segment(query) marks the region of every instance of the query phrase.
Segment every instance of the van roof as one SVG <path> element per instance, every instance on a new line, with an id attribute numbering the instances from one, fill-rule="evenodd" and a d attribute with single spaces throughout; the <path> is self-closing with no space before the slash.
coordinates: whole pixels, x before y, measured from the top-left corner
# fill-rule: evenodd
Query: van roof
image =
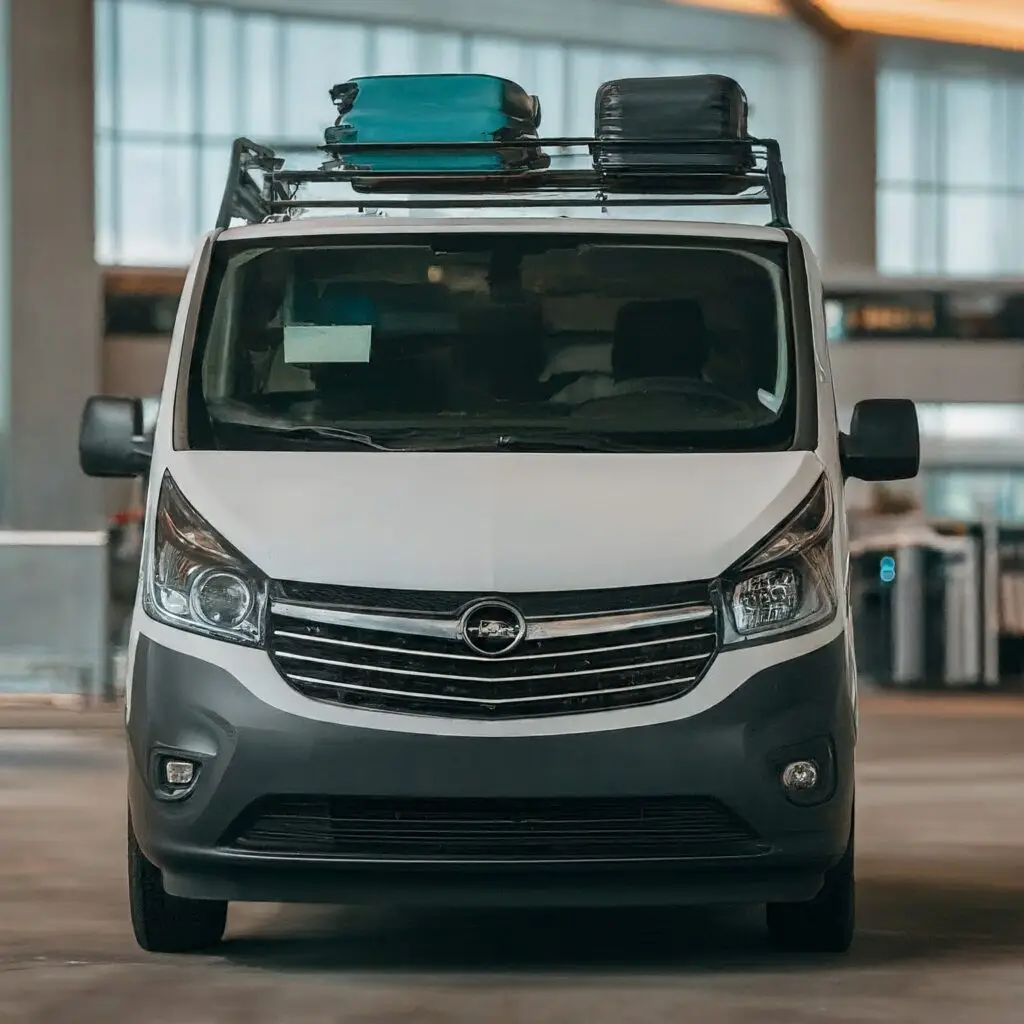
<path id="1" fill-rule="evenodd" d="M 330 235 L 424 234 L 442 232 L 475 233 L 539 233 L 566 234 L 589 233 L 615 235 L 643 235 L 764 242 L 786 241 L 786 232 L 780 228 L 740 224 L 697 221 L 567 217 L 417 217 L 343 216 L 337 217 L 301 218 L 234 227 L 221 231 L 218 237 L 226 241 L 308 237 L 314 238 Z"/>

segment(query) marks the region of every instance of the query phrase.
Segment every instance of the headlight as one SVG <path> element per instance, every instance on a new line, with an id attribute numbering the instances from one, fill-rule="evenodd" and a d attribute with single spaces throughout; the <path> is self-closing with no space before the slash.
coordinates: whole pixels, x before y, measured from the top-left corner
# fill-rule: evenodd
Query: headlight
<path id="1" fill-rule="evenodd" d="M 837 606 L 832 541 L 834 514 L 832 495 L 827 479 L 823 476 L 805 502 L 781 527 L 725 575 L 719 587 L 725 644 L 730 645 L 756 639 L 774 638 L 783 633 L 822 625 L 834 617 Z"/>
<path id="2" fill-rule="evenodd" d="M 183 496 L 168 473 L 162 482 L 153 525 L 153 538 L 147 554 L 143 594 L 144 608 L 151 617 L 166 624 L 228 641 L 256 645 L 262 642 L 267 586 L 264 576 L 209 526 Z"/>

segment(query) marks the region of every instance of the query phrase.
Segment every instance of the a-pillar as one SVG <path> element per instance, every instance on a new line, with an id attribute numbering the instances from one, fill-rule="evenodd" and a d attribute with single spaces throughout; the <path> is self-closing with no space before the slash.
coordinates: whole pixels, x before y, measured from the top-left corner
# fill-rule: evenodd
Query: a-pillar
<path id="1" fill-rule="evenodd" d="M 826 271 L 840 269 L 874 270 L 876 263 L 877 116 L 876 112 L 877 44 L 873 37 L 853 33 L 836 43 L 823 43 L 821 94 L 822 241 L 820 257 Z"/>
<path id="2" fill-rule="evenodd" d="M 84 399 L 99 388 L 101 360 L 101 282 L 94 255 L 94 93 L 92 0 L 0 0 L 0 527 L 32 531 L 97 529 L 102 523 L 99 488 L 81 474 L 77 464 L 77 430 Z"/>

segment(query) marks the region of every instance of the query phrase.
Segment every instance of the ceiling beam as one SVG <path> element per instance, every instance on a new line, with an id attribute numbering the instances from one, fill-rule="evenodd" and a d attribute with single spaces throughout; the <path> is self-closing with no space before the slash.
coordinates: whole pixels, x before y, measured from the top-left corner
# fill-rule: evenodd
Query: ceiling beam
<path id="1" fill-rule="evenodd" d="M 833 45 L 839 45 L 847 41 L 853 33 L 833 17 L 818 0 L 783 0 L 784 5 L 792 15 L 829 43 Z"/>

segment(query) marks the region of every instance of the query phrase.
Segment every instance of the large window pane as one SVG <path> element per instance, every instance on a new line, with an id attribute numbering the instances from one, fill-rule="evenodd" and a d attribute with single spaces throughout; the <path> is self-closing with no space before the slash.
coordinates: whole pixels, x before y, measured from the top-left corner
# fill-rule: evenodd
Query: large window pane
<path id="1" fill-rule="evenodd" d="M 118 216 L 122 229 L 119 241 L 121 262 L 132 263 L 151 261 L 159 263 L 166 240 L 165 234 L 169 211 L 169 201 L 164 191 L 163 148 L 159 143 L 122 143 L 118 151 Z"/>
<path id="2" fill-rule="evenodd" d="M 1017 147 L 1015 137 L 1020 135 L 1020 122 L 1014 121 L 1015 109 L 1012 82 L 1006 79 L 993 81 L 992 112 L 993 146 L 992 151 L 991 182 L 1000 189 L 1012 187 L 1016 184 L 1017 169 L 1013 164 Z"/>
<path id="3" fill-rule="evenodd" d="M 416 63 L 419 73 L 431 74 L 462 71 L 463 49 L 462 38 L 452 33 L 428 32 L 418 31 L 416 35 Z"/>
<path id="4" fill-rule="evenodd" d="M 997 267 L 996 223 L 1000 212 L 1000 199 L 996 196 L 953 193 L 946 197 L 944 214 L 945 228 L 945 250 L 944 269 L 947 273 L 967 275 L 996 273 Z"/>
<path id="5" fill-rule="evenodd" d="M 878 175 L 880 180 L 886 182 L 909 182 L 915 178 L 916 139 L 918 132 L 916 102 L 917 89 L 914 76 L 910 73 L 889 71 L 879 74 L 877 103 L 878 119 Z"/>
<path id="6" fill-rule="evenodd" d="M 418 65 L 417 33 L 410 29 L 383 27 L 375 30 L 375 65 L 373 69 L 374 74 L 391 75 L 403 75 L 423 73 Z"/>
<path id="7" fill-rule="evenodd" d="M 190 149 L 184 145 L 124 142 L 120 145 L 118 210 L 121 227 L 121 262 L 174 265 L 188 261 L 194 246 L 195 231 L 191 214 L 192 185 Z"/>
<path id="8" fill-rule="evenodd" d="M 994 182 L 996 165 L 995 151 L 1004 141 L 1002 134 L 996 132 L 993 115 L 995 88 L 990 81 L 983 79 L 952 79 L 946 84 L 944 92 L 945 133 L 943 181 L 950 185 L 987 185 Z"/>
<path id="9" fill-rule="evenodd" d="M 915 228 L 914 235 L 917 272 L 923 274 L 946 273 L 944 258 L 948 228 L 946 221 L 945 193 L 935 189 L 925 189 L 915 194 Z"/>
<path id="10" fill-rule="evenodd" d="M 602 82 L 618 77 L 716 72 L 735 76 L 749 93 L 752 133 L 787 138 L 793 133 L 790 83 L 783 68 L 760 56 L 544 45 L 498 36 L 475 36 L 321 19 L 233 10 L 222 6 L 158 0 L 96 0 L 97 253 L 105 259 L 122 250 L 136 261 L 147 245 L 152 257 L 192 247 L 196 231 L 211 224 L 219 204 L 229 140 L 239 133 L 271 140 L 319 141 L 333 116 L 327 89 L 337 81 L 367 73 L 426 73 L 474 71 L 506 75 L 542 97 L 544 109 L 543 135 L 592 134 L 594 93 Z M 941 68 L 927 69 L 883 68 L 878 79 L 878 259 L 884 272 L 974 274 L 1021 273 L 1024 253 L 1024 77 L 951 74 Z M 142 203 L 138 173 L 119 187 L 129 166 L 139 171 L 145 164 L 159 185 L 165 208 L 168 193 L 180 192 L 174 215 L 154 213 L 154 203 Z M 721 217 L 721 211 L 689 211 L 693 217 Z"/>
<path id="11" fill-rule="evenodd" d="M 280 21 L 275 17 L 246 15 L 241 28 L 241 123 L 232 127 L 232 131 L 254 137 L 272 139 L 280 134 L 278 91 L 280 87 L 280 69 L 278 65 L 278 47 L 280 35 Z"/>
<path id="12" fill-rule="evenodd" d="M 479 36 L 471 40 L 469 72 L 473 73 L 498 75 L 524 85 L 524 80 L 531 77 L 532 45 L 515 40 Z"/>
<path id="13" fill-rule="evenodd" d="M 1007 101 L 1006 108 L 1008 144 L 1008 161 L 1010 172 L 1010 184 L 1024 192 L 1024 79 L 1009 84 L 1007 91 Z"/>
<path id="14" fill-rule="evenodd" d="M 197 58 L 195 49 L 197 11 L 189 5 L 173 5 L 167 7 L 167 16 L 165 42 L 167 53 L 167 60 L 165 69 L 167 102 L 164 127 L 169 134 L 187 134 L 195 131 L 195 112 L 197 108 L 196 81 Z"/>
<path id="15" fill-rule="evenodd" d="M 915 196 L 912 190 L 903 187 L 883 186 L 878 189 L 878 224 L 877 237 L 879 269 L 884 273 L 895 274 L 915 273 L 918 269 L 915 247 Z"/>
<path id="16" fill-rule="evenodd" d="M 201 91 L 201 130 L 203 134 L 229 137 L 238 133 L 241 119 L 240 107 L 239 44 L 241 36 L 237 13 L 224 10 L 204 10 L 200 15 L 200 33 L 201 65 L 199 79 Z"/>
<path id="17" fill-rule="evenodd" d="M 652 54 L 627 51 L 609 51 L 602 62 L 603 74 L 606 80 L 631 77 L 648 77 L 657 74 L 657 63 L 655 58 Z"/>
<path id="18" fill-rule="evenodd" d="M 1003 275 L 1020 275 L 1024 269 L 1024 262 L 1019 259 L 1021 250 L 1019 232 L 1020 228 L 1017 222 L 1022 197 L 998 193 L 992 200 L 992 263 L 993 273 Z"/>
<path id="19" fill-rule="evenodd" d="M 98 261 L 105 264 L 115 264 L 118 258 L 117 241 L 114 232 L 114 227 L 116 220 L 114 206 L 114 143 L 106 139 L 99 139 L 96 146 L 95 200 L 96 204 L 96 256 Z"/>
<path id="20" fill-rule="evenodd" d="M 214 228 L 219 212 L 226 184 L 230 153 L 229 149 L 223 145 L 206 144 L 202 148 L 199 155 L 199 181 L 200 195 L 198 204 L 199 226 L 199 234 L 203 233 Z"/>
<path id="21" fill-rule="evenodd" d="M 607 66 L 605 54 L 599 50 L 587 48 L 572 48 L 569 52 L 569 72 L 568 79 L 572 84 L 571 92 L 567 98 L 568 114 L 568 135 L 575 137 L 591 137 L 595 131 L 594 114 L 594 98 L 598 89 L 610 76 L 606 75 Z"/>
<path id="22" fill-rule="evenodd" d="M 705 73 L 710 70 L 708 60 L 693 54 L 680 55 L 662 53 L 654 56 L 652 62 L 653 74 L 661 76 L 685 76 Z"/>
<path id="23" fill-rule="evenodd" d="M 115 85 L 116 25 L 114 8 L 110 0 L 96 0 L 94 20 L 95 100 L 96 129 L 100 131 L 111 130 L 114 126 L 114 89 Z"/>
<path id="24" fill-rule="evenodd" d="M 566 94 L 566 52 L 561 46 L 536 46 L 534 54 L 535 77 L 524 85 L 542 99 L 542 119 L 541 134 L 549 138 L 564 137 L 568 129 Z"/>
<path id="25" fill-rule="evenodd" d="M 1006 204 L 1007 210 L 1007 215 L 1004 222 L 1007 240 L 1007 263 L 1003 269 L 1005 273 L 1020 275 L 1024 269 L 1024 194 L 1011 196 Z"/>
<path id="26" fill-rule="evenodd" d="M 369 73 L 369 41 L 367 32 L 362 26 L 324 21 L 297 20 L 286 25 L 283 77 L 284 96 L 286 100 L 284 133 L 290 139 L 305 142 L 321 142 L 324 130 L 335 119 L 329 93 L 333 84 Z"/>
<path id="27" fill-rule="evenodd" d="M 119 114 L 118 128 L 131 132 L 164 133 L 168 111 L 175 107 L 171 92 L 174 77 L 173 54 L 169 42 L 170 16 L 166 4 L 145 0 L 122 0 L 117 6 L 117 102 Z"/>
<path id="28" fill-rule="evenodd" d="M 940 183 L 944 180 L 945 166 L 943 158 L 945 148 L 944 79 L 940 76 L 915 73 L 915 113 L 914 126 L 916 130 L 914 137 L 915 180 L 931 184 Z"/>

